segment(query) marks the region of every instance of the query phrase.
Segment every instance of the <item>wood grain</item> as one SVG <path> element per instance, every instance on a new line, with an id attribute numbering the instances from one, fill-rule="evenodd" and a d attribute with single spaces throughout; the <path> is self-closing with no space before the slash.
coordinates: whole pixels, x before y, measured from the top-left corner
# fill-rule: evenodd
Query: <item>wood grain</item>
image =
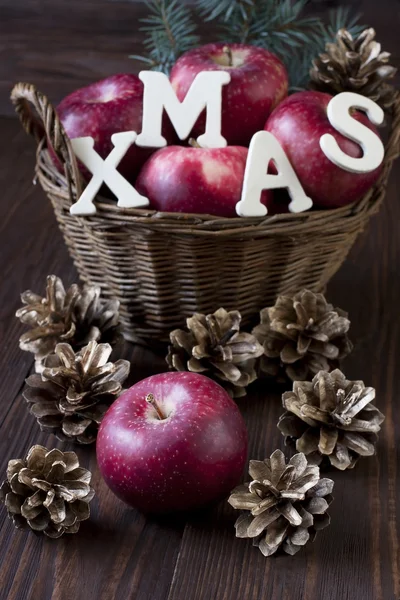
<path id="1" fill-rule="evenodd" d="M 22 81 L 34 84 L 56 104 L 65 96 L 77 88 L 118 72 L 136 72 L 145 66 L 130 59 L 128 55 L 143 55 L 143 35 L 139 30 L 139 19 L 148 13 L 142 2 L 129 0 L 17 0 L 0 0 L 0 115 L 11 115 L 13 110 L 9 101 L 9 94 L 15 82 Z M 400 51 L 397 35 L 400 19 L 400 6 L 398 0 L 382 0 L 378 3 L 373 0 L 330 0 L 326 2 L 316 2 L 308 9 L 313 12 L 323 12 L 339 4 L 351 5 L 357 11 L 363 11 L 363 23 L 374 25 L 381 40 L 385 41 L 385 49 L 399 57 Z M 214 41 L 214 29 L 207 24 L 199 23 L 203 41 Z"/>
<path id="2" fill-rule="evenodd" d="M 82 528 L 79 536 L 62 539 L 59 544 L 24 533 L 15 532 L 3 509 L 0 513 L 0 599 L 65 600 L 88 598 L 107 600 L 111 598 L 164 598 L 171 582 L 184 525 L 184 521 L 168 522 L 146 522 L 143 516 L 125 508 L 107 489 L 97 473 L 94 449 L 78 448 L 78 453 L 83 464 L 94 471 L 93 484 L 98 493 L 93 503 L 93 517 Z M 33 443 L 60 447 L 61 443 L 41 433 L 26 409 L 20 393 L 25 379 L 32 366 L 31 356 L 19 350 L 17 340 L 23 329 L 13 316 L 19 304 L 19 292 L 28 288 L 40 291 L 48 273 L 57 273 L 69 284 L 76 277 L 50 207 L 39 188 L 32 186 L 34 147 L 21 130 L 18 121 L 3 118 L 0 122 L 3 143 L 0 152 L 0 183 L 3 193 L 0 205 L 0 266 L 4 281 L 0 288 L 0 360 L 3 376 L 0 380 L 0 472 L 3 477 L 9 457 L 24 455 Z M 131 384 L 155 371 L 164 369 L 164 361 L 147 350 L 127 346 L 125 354 L 132 363 Z"/>
<path id="3" fill-rule="evenodd" d="M 93 449 L 75 448 L 84 466 L 92 469 L 97 492 L 90 521 L 85 522 L 77 535 L 54 541 L 15 531 L 4 510 L 0 508 L 0 600 L 321 600 L 400 600 L 399 522 L 400 518 L 399 482 L 400 444 L 400 239 L 398 235 L 400 171 L 395 167 L 384 206 L 327 290 L 330 301 L 350 312 L 355 349 L 344 366 L 350 378 L 360 378 L 377 389 L 377 405 L 386 415 L 377 456 L 360 462 L 352 473 L 329 472 L 335 483 L 335 500 L 331 508 L 332 525 L 297 556 L 266 559 L 246 541 L 235 539 L 233 525 L 236 514 L 226 503 L 191 517 L 148 519 L 127 508 L 109 492 L 99 476 Z M 23 456 L 34 442 L 71 449 L 40 432 L 20 397 L 23 383 L 33 364 L 29 355 L 19 350 L 17 340 L 23 329 L 14 317 L 22 289 L 42 290 L 47 273 L 57 273 L 68 283 L 77 278 L 49 206 L 40 189 L 33 186 L 34 147 L 16 120 L 0 118 L 0 266 L 2 277 L 0 292 L 0 479 L 10 458 Z M 132 68 L 126 54 L 139 51 L 136 19 L 143 9 L 128 2 L 26 0 L 22 2 L 0 0 L 0 112 L 8 110 L 7 90 L 15 79 L 31 79 L 57 100 L 76 87 L 109 73 Z M 279 389 L 260 382 L 240 404 L 250 433 L 250 458 L 263 458 L 283 443 L 275 424 L 281 410 Z M 386 0 L 376 4 L 368 0 L 353 3 L 364 8 L 366 21 L 374 24 L 398 62 L 399 3 Z M 147 349 L 126 345 L 125 356 L 132 361 L 131 383 L 165 368 L 162 358 Z"/>
<path id="4" fill-rule="evenodd" d="M 336 482 L 335 500 L 331 508 L 332 525 L 301 553 L 292 558 L 280 557 L 267 560 L 248 542 L 234 538 L 234 511 L 224 503 L 215 509 L 190 518 L 147 519 L 117 501 L 100 480 L 93 450 L 77 448 L 82 463 L 93 470 L 97 496 L 93 504 L 93 515 L 77 535 L 52 541 L 14 530 L 4 511 L 0 511 L 0 600 L 68 600 L 78 598 L 104 600 L 126 598 L 161 600 L 245 599 L 250 600 L 312 600 L 317 599 L 398 600 L 400 596 L 399 565 L 399 461 L 400 383 L 399 379 L 400 329 L 398 314 L 400 303 L 400 241 L 397 235 L 397 224 L 400 213 L 396 190 L 400 180 L 397 170 L 391 182 L 385 204 L 330 287 L 328 298 L 350 312 L 355 350 L 345 365 L 347 374 L 376 387 L 379 407 L 387 416 L 376 457 L 363 461 L 350 473 L 330 473 Z M 0 182 L 3 193 L 0 209 L 0 265 L 4 283 L 0 288 L 0 364 L 2 368 L 0 418 L 0 472 L 4 473 L 8 458 L 22 456 L 33 443 L 61 446 L 54 438 L 41 434 L 32 416 L 27 413 L 20 394 L 24 378 L 31 368 L 31 357 L 18 349 L 17 340 L 23 329 L 13 317 L 20 291 L 29 287 L 40 290 L 47 274 L 54 271 L 70 283 L 75 276 L 49 205 L 39 189 L 31 185 L 34 150 L 16 121 L 3 118 L 0 123 L 2 133 Z M 283 444 L 275 425 L 281 410 L 279 391 L 268 384 L 258 384 L 240 404 L 250 432 L 250 457 L 261 459 Z M 133 364 L 131 382 L 164 369 L 163 359 L 148 350 L 127 345 L 125 355 Z"/>

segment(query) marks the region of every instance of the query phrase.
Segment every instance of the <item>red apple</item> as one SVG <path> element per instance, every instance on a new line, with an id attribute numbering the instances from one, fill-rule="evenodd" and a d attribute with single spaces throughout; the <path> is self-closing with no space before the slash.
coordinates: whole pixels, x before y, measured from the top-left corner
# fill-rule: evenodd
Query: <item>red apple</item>
<path id="1" fill-rule="evenodd" d="M 225 148 L 213 149 L 190 147 L 171 146 L 162 149 L 157 152 L 146 162 L 136 182 L 136 187 L 140 193 L 149 198 L 151 207 L 157 210 L 167 212 L 181 212 L 214 215 L 224 217 L 233 217 L 237 216 L 235 208 L 241 197 L 248 150 L 247 148 L 236 146 L 229 146 Z M 262 198 L 263 203 L 267 206 L 272 197 L 272 192 L 264 192 Z"/>
<path id="2" fill-rule="evenodd" d="M 221 386 L 202 375 L 184 372 L 171 372 L 150 377 L 136 384 L 127 391 L 110 407 L 101 424 L 97 440 L 97 457 L 100 470 L 107 484 L 118 497 L 128 504 L 144 512 L 157 513 L 194 509 L 225 497 L 241 478 L 247 454 L 247 431 L 242 417 L 237 406 Z"/>
<path id="3" fill-rule="evenodd" d="M 118 74 L 77 90 L 69 95 L 59 104 L 57 111 L 68 136 L 72 138 L 91 136 L 95 139 L 94 148 L 104 160 L 113 148 L 111 136 L 116 133 L 133 130 L 140 134 L 142 123 L 143 84 L 137 76 L 132 74 Z M 119 172 L 129 181 L 133 184 L 142 166 L 155 149 L 140 148 L 134 144 L 130 148 L 122 160 L 118 168 Z M 163 132 L 170 141 L 175 139 L 168 128 L 168 132 Z"/>
<path id="4" fill-rule="evenodd" d="M 231 74 L 231 82 L 223 88 L 222 119 L 222 134 L 227 140 L 229 145 L 248 146 L 253 135 L 264 127 L 266 119 L 283 98 L 287 97 L 288 87 L 288 76 L 283 63 L 271 52 L 254 46 L 239 44 L 214 43 L 189 51 L 179 58 L 172 69 L 170 79 L 180 102 L 184 99 L 196 75 L 203 71 L 225 70 Z M 196 137 L 204 132 L 205 120 L 202 116 L 191 133 Z"/>
<path id="5" fill-rule="evenodd" d="M 269 118 L 264 128 L 274 135 L 285 151 L 307 195 L 311 197 L 315 204 L 320 207 L 331 208 L 342 206 L 350 203 L 362 197 L 377 180 L 381 171 L 381 167 L 369 173 L 361 174 L 348 172 L 332 163 L 325 155 L 320 148 L 320 137 L 327 133 L 333 135 L 341 149 L 350 156 L 357 158 L 362 156 L 363 152 L 360 146 L 338 132 L 331 126 L 327 114 L 327 107 L 333 96 L 325 93 L 310 91 L 293 94 L 278 106 Z M 378 131 L 363 112 L 354 111 L 353 117 L 373 131 L 379 136 Z"/>

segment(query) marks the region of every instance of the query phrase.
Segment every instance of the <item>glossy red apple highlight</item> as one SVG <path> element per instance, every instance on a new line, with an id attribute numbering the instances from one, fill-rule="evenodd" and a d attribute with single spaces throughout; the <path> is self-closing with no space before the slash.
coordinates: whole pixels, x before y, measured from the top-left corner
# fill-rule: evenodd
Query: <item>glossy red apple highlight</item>
<path id="1" fill-rule="evenodd" d="M 94 138 L 95 143 L 94 148 L 104 160 L 113 148 L 111 137 L 114 133 L 129 131 L 140 132 L 142 127 L 143 84 L 137 76 L 132 74 L 118 74 L 77 90 L 65 98 L 57 107 L 57 111 L 67 134 L 71 138 L 90 136 Z M 142 166 L 155 149 L 141 148 L 134 144 L 129 149 L 119 165 L 118 170 L 129 182 L 134 183 L 137 175 Z M 171 141 L 175 138 L 172 134 L 171 124 L 163 134 Z"/>
<path id="2" fill-rule="evenodd" d="M 311 197 L 315 205 L 326 208 L 333 208 L 348 204 L 362 197 L 372 186 L 377 180 L 381 171 L 381 166 L 372 172 L 360 174 L 348 172 L 337 166 L 327 158 L 320 148 L 320 137 L 327 133 L 333 135 L 341 149 L 350 156 L 357 158 L 362 156 L 363 151 L 359 145 L 341 134 L 331 126 L 327 114 L 327 107 L 333 96 L 325 93 L 309 91 L 294 94 L 282 102 L 274 111 L 263 128 L 272 133 L 280 143 L 287 155 L 307 195 Z M 379 137 L 379 132 L 364 113 L 355 110 L 352 117 L 370 129 Z"/>
<path id="3" fill-rule="evenodd" d="M 171 146 L 157 151 L 145 164 L 137 180 L 136 187 L 139 193 L 149 198 L 151 208 L 166 212 L 181 212 L 214 215 L 224 217 L 237 217 L 236 210 L 236 204 L 240 201 L 248 152 L 247 148 L 237 146 L 215 149 L 210 149 L 195 147 L 187 147 Z M 261 201 L 266 205 L 272 202 L 272 192 L 263 192 Z"/>
<path id="4" fill-rule="evenodd" d="M 128 504 L 144 512 L 157 513 L 193 509 L 223 498 L 240 481 L 247 454 L 247 431 L 242 417 L 237 406 L 222 387 L 204 376 L 191 373 L 172 372 L 149 377 L 130 388 L 112 405 L 102 421 L 97 440 L 97 457 L 100 470 L 107 484 L 118 497 Z"/>
<path id="5" fill-rule="evenodd" d="M 282 99 L 288 95 L 288 76 L 283 63 L 273 54 L 264 49 L 249 45 L 216 43 L 203 46 L 185 53 L 175 64 L 171 72 L 170 80 L 179 100 L 183 101 L 190 87 L 198 73 L 205 71 L 225 70 L 231 74 L 231 82 L 223 88 L 222 105 L 222 134 L 230 145 L 248 146 L 253 135 L 264 127 L 267 118 Z M 192 132 L 193 137 L 197 137 L 204 132 L 205 120 L 203 115 L 196 124 Z"/>

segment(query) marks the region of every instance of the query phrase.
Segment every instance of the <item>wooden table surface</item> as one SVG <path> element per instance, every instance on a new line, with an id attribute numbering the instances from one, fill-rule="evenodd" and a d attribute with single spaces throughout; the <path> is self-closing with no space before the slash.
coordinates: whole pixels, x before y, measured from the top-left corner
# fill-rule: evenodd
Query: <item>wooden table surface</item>
<path id="1" fill-rule="evenodd" d="M 15 530 L 4 509 L 0 507 L 0 600 L 388 600 L 400 600 L 399 553 L 400 491 L 398 486 L 400 457 L 400 244 L 399 164 L 394 169 L 385 203 L 329 287 L 328 296 L 333 303 L 349 311 L 352 322 L 351 335 L 356 348 L 343 367 L 349 378 L 360 379 L 377 389 L 377 405 L 386 415 L 376 457 L 360 461 L 353 472 L 331 474 L 335 481 L 334 501 L 331 508 L 332 525 L 295 557 L 280 556 L 266 559 L 246 540 L 235 540 L 233 524 L 236 514 L 226 503 L 191 518 L 148 519 L 119 502 L 102 482 L 97 469 L 94 449 L 63 445 L 53 437 L 41 433 L 33 417 L 28 412 L 21 395 L 25 379 L 33 367 L 30 355 L 19 350 L 18 339 L 24 329 L 14 317 L 23 289 L 43 290 L 47 273 L 59 274 L 68 285 L 78 278 L 62 240 L 50 206 L 41 189 L 33 186 L 34 148 L 14 119 L 0 118 L 0 270 L 2 277 L 0 288 L 0 478 L 4 475 L 8 459 L 24 456 L 33 443 L 76 450 L 84 466 L 93 470 L 93 484 L 96 490 L 91 519 L 83 524 L 78 534 L 53 541 Z M 257 384 L 240 404 L 250 433 L 249 458 L 262 459 L 284 444 L 275 424 L 282 411 L 279 393 L 268 384 Z M 163 359 L 145 348 L 126 346 L 125 357 L 133 361 L 130 383 L 165 369 Z M 376 17 L 386 24 L 391 50 L 399 46 L 392 20 L 399 17 L 383 11 Z"/>

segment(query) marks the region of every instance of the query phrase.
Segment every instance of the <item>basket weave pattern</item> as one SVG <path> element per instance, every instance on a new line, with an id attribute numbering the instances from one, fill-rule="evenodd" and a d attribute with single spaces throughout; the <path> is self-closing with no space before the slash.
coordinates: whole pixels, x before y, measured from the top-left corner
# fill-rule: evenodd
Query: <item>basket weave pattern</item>
<path id="1" fill-rule="evenodd" d="M 34 135 L 38 143 L 36 175 L 52 203 L 56 217 L 71 255 L 83 281 L 101 286 L 105 295 L 117 298 L 121 304 L 121 319 L 126 339 L 166 342 L 171 329 L 182 326 L 185 318 L 196 312 L 211 313 L 222 306 L 228 310 L 240 309 L 245 324 L 255 320 L 261 308 L 273 303 L 278 294 L 292 294 L 305 287 L 313 291 L 321 291 L 342 264 L 360 232 L 364 229 L 371 215 L 377 211 L 384 197 L 392 164 L 400 149 L 400 96 L 395 103 L 382 173 L 376 186 L 360 202 L 338 209 L 296 214 L 285 214 L 262 218 L 220 218 L 202 215 L 157 212 L 145 209 L 119 209 L 114 202 L 98 197 L 96 216 L 80 217 L 70 215 L 69 208 L 80 195 L 82 184 L 70 142 L 50 102 L 30 84 L 17 84 L 12 93 L 12 100 L 26 131 Z M 64 166 L 65 174 L 61 175 L 55 167 L 46 149 L 47 138 Z"/>

